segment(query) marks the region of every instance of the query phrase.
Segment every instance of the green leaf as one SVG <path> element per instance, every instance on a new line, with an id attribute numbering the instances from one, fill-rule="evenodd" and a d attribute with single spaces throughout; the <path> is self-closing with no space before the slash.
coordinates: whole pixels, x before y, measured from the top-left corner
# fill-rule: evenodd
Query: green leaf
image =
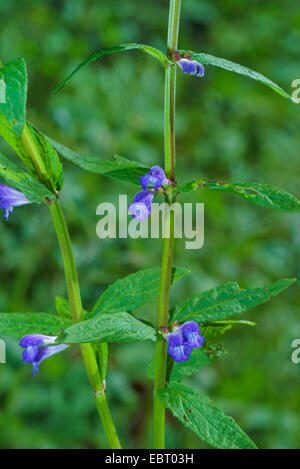
<path id="1" fill-rule="evenodd" d="M 85 170 L 90 172 L 107 176 L 120 181 L 130 182 L 140 186 L 139 178 L 151 169 L 137 162 L 129 160 L 123 157 L 115 155 L 115 160 L 112 161 L 80 154 L 67 148 L 61 144 L 50 138 L 46 137 L 50 143 L 64 158 Z"/>
<path id="2" fill-rule="evenodd" d="M 245 198 L 251 202 L 260 206 L 284 211 L 293 212 L 300 211 L 300 202 L 296 197 L 281 189 L 271 185 L 256 183 L 237 183 L 231 184 L 215 180 L 199 179 L 198 180 L 188 183 L 177 188 L 177 192 L 189 192 L 195 190 L 200 187 L 209 189 L 235 193 Z"/>
<path id="3" fill-rule="evenodd" d="M 46 187 L 24 170 L 20 167 L 12 162 L 0 153 L 0 174 L 5 180 L 9 185 L 23 192 L 26 197 L 32 202 L 39 203 L 44 202 L 46 198 L 53 199 L 53 193 L 49 191 Z"/>
<path id="4" fill-rule="evenodd" d="M 31 124 L 28 124 L 29 129 L 34 140 L 37 148 L 45 164 L 48 176 L 54 188 L 58 191 L 62 189 L 63 183 L 63 172 L 62 165 L 60 161 L 57 153 L 50 143 L 41 132 Z"/>
<path id="5" fill-rule="evenodd" d="M 26 117 L 27 82 L 27 74 L 25 61 L 23 59 L 19 59 L 8 64 L 0 69 L 0 79 L 5 82 L 5 102 L 0 102 L 0 114 L 2 114 L 10 127 L 19 138 L 25 125 Z"/>
<path id="6" fill-rule="evenodd" d="M 214 404 L 207 396 L 176 382 L 166 388 L 158 390 L 158 395 L 162 402 L 182 424 L 194 432 L 199 438 L 215 448 L 224 449 L 255 449 L 256 447 L 252 440 L 245 434 L 232 417 L 226 416 L 221 409 Z"/>
<path id="7" fill-rule="evenodd" d="M 106 377 L 108 358 L 108 344 L 106 343 L 93 343 L 92 346 L 95 353 L 98 366 L 100 372 L 101 380 L 104 381 Z"/>
<path id="8" fill-rule="evenodd" d="M 240 289 L 239 285 L 234 282 L 230 282 L 197 295 L 191 297 L 182 304 L 176 306 L 172 320 L 175 321 L 181 321 L 194 320 L 201 324 L 213 321 L 222 320 L 235 314 L 239 314 L 251 308 L 264 303 L 274 296 L 283 291 L 296 281 L 293 279 L 282 279 L 270 285 L 266 285 L 262 287 L 245 289 Z"/>
<path id="9" fill-rule="evenodd" d="M 57 314 L 62 318 L 72 320 L 72 314 L 70 308 L 69 301 L 66 299 L 62 297 L 56 296 L 55 300 L 56 310 Z"/>
<path id="10" fill-rule="evenodd" d="M 207 322 L 205 326 L 201 328 L 201 335 L 205 338 L 204 347 L 210 347 L 217 339 L 219 340 L 222 335 L 236 325 L 245 325 L 253 327 L 257 325 L 254 322 L 245 320 L 227 320 L 221 321 Z"/>
<path id="11" fill-rule="evenodd" d="M 210 65 L 243 75 L 247 77 L 255 80 L 269 87 L 282 96 L 293 101 L 292 97 L 287 93 L 280 87 L 275 83 L 267 78 L 265 76 L 246 67 L 241 65 L 222 58 L 216 57 L 212 55 L 203 53 L 198 53 L 182 50 L 178 52 L 180 56 L 189 56 L 194 60 L 198 61 L 204 65 Z"/>
<path id="12" fill-rule="evenodd" d="M 145 45 L 141 44 L 131 43 L 127 43 L 119 45 L 104 49 L 99 50 L 89 56 L 75 68 L 69 76 L 56 88 L 55 93 L 62 89 L 70 80 L 80 69 L 101 57 L 113 53 L 131 50 L 137 49 L 149 54 L 157 59 L 161 62 L 163 66 L 174 66 L 173 62 L 169 61 L 167 57 L 159 50 L 150 46 Z"/>
<path id="13" fill-rule="evenodd" d="M 126 277 L 118 280 L 108 287 L 98 299 L 91 313 L 88 313 L 87 317 L 98 316 L 96 315 L 111 313 L 119 311 L 131 311 L 148 301 L 158 293 L 160 278 L 160 268 L 155 268 L 153 269 L 145 269 L 129 275 Z M 181 268 L 177 268 L 173 270 L 172 279 L 172 283 L 174 283 L 190 272 L 186 269 Z"/>
<path id="14" fill-rule="evenodd" d="M 201 368 L 206 366 L 214 360 L 227 354 L 227 351 L 219 344 L 215 344 L 205 348 L 194 348 L 188 360 L 185 362 L 178 363 L 174 362 L 169 378 L 169 382 L 178 382 L 187 377 L 195 373 Z"/>
<path id="15" fill-rule="evenodd" d="M 6 84 L 4 80 L 4 79 L 1 78 L 0 81 L 0 103 L 6 103 Z"/>
<path id="16" fill-rule="evenodd" d="M 5 116 L 2 114 L 0 114 L 0 134 L 4 139 L 17 154 L 31 173 L 35 174 L 35 169 L 30 156 L 24 146 L 22 141 L 20 137 L 16 135 Z"/>
<path id="17" fill-rule="evenodd" d="M 71 324 L 70 321 L 63 319 L 51 314 L 43 313 L 0 313 L 0 334 L 3 335 L 20 338 L 25 335 L 38 333 L 41 334 L 56 336 L 61 332 L 61 330 L 67 327 Z"/>
<path id="18" fill-rule="evenodd" d="M 59 337 L 57 341 L 70 344 L 74 343 L 113 342 L 129 342 L 149 339 L 155 342 L 156 338 L 156 333 L 155 329 L 138 320 L 131 315 L 124 312 L 120 312 L 115 314 L 109 314 L 99 317 L 87 320 L 73 325 L 67 329 Z"/>

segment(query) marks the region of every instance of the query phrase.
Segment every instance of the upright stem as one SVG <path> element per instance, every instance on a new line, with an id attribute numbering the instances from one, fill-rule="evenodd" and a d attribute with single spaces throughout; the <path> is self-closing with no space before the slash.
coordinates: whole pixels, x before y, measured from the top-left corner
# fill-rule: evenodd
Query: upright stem
<path id="1" fill-rule="evenodd" d="M 57 200 L 49 205 L 50 211 L 52 216 L 58 239 L 63 259 L 70 306 L 74 323 L 78 322 L 82 320 L 83 313 L 79 286 L 76 267 L 75 263 L 70 239 L 67 227 L 59 201 Z M 91 344 L 81 344 L 80 346 L 84 362 L 90 383 L 94 393 L 99 414 L 103 424 L 105 432 L 111 448 L 116 449 L 121 448 L 108 406 L 105 394 L 105 383 L 102 381 L 94 352 Z"/>
<path id="2" fill-rule="evenodd" d="M 168 318 L 169 302 L 174 246 L 174 211 L 166 211 L 164 223 L 166 231 L 170 225 L 170 236 L 164 234 L 160 283 L 158 302 L 157 327 L 159 329 L 168 327 Z M 172 180 L 175 180 L 175 108 L 176 86 L 176 67 L 167 67 L 165 74 L 165 97 L 164 120 L 165 162 L 165 170 L 166 176 Z M 156 346 L 155 357 L 154 390 L 154 448 L 159 449 L 164 449 L 165 445 L 165 408 L 158 396 L 157 389 L 165 387 L 166 381 L 167 343 L 162 336 L 158 334 Z M 170 0 L 167 49 L 169 57 L 173 55 L 177 48 L 181 0 Z M 167 198 L 169 205 L 173 202 Z"/>
<path id="3" fill-rule="evenodd" d="M 80 322 L 83 317 L 83 311 L 77 273 L 70 237 L 60 204 L 57 199 L 55 202 L 49 203 L 49 207 L 56 231 L 62 255 L 63 260 L 69 300 L 74 324 Z M 80 346 L 85 366 L 92 389 L 94 393 L 99 414 L 108 440 L 111 448 L 116 449 L 121 448 L 108 406 L 105 393 L 105 383 L 101 378 L 96 358 L 91 344 L 82 344 Z M 43 159 L 26 123 L 21 136 L 23 144 L 30 156 L 41 182 L 47 185 L 48 181 L 47 171 Z"/>

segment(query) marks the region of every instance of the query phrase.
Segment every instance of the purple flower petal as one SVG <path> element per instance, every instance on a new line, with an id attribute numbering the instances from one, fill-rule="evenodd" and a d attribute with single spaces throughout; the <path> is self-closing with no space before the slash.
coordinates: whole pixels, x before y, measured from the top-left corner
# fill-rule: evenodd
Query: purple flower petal
<path id="1" fill-rule="evenodd" d="M 152 183 L 153 185 L 154 190 L 156 190 L 160 187 L 166 185 L 168 185 L 168 181 L 162 168 L 158 166 L 153 166 L 150 171 L 145 174 L 145 175 L 140 177 L 140 182 L 144 190 L 148 188 L 149 183 Z"/>
<path id="2" fill-rule="evenodd" d="M 150 216 L 151 212 L 151 205 L 154 195 L 153 191 L 148 190 L 145 190 L 141 191 L 136 194 L 132 204 L 129 205 L 128 209 L 132 216 L 137 219 L 141 221 L 145 221 Z"/>
<path id="3" fill-rule="evenodd" d="M 0 184 L 0 206 L 4 211 L 4 216 L 8 221 L 8 215 L 13 212 L 13 207 L 16 207 L 31 203 L 26 197 L 23 193 L 11 187 L 6 185 Z"/>
<path id="4" fill-rule="evenodd" d="M 204 68 L 202 64 L 195 60 L 185 59 L 178 59 L 177 63 L 183 72 L 190 75 L 194 75 L 198 77 L 203 77 L 204 75 Z"/>
<path id="5" fill-rule="evenodd" d="M 168 348 L 168 353 L 173 359 L 175 361 L 179 363 L 183 361 L 187 361 L 194 347 L 184 342 L 184 339 L 180 329 L 180 327 L 173 332 L 165 336 L 168 342 L 169 347 Z"/>
<path id="6" fill-rule="evenodd" d="M 187 322 L 180 327 L 184 340 L 184 342 L 192 346 L 193 347 L 201 347 L 204 341 L 204 339 L 200 334 L 200 329 L 198 324 L 194 321 L 189 321 L 191 322 Z"/>
<path id="7" fill-rule="evenodd" d="M 26 348 L 30 346 L 34 346 L 47 345 L 53 343 L 55 343 L 57 336 L 50 336 L 39 334 L 28 334 L 30 335 L 25 335 L 21 340 L 19 344 L 21 347 Z"/>
<path id="8" fill-rule="evenodd" d="M 196 69 L 196 76 L 199 77 L 203 77 L 204 75 L 204 66 L 200 63 L 196 61 L 192 61 L 195 63 Z"/>
<path id="9" fill-rule="evenodd" d="M 37 373 L 40 363 L 45 359 L 67 348 L 69 346 L 65 344 L 51 345 L 48 344 L 54 344 L 56 340 L 57 336 L 48 336 L 40 334 L 30 334 L 32 335 L 27 335 L 22 338 L 19 345 L 25 349 L 23 352 L 23 361 L 29 363 L 33 363 L 33 376 Z"/>
<path id="10" fill-rule="evenodd" d="M 197 72 L 196 66 L 194 62 L 194 61 L 187 59 L 181 59 L 177 61 L 177 63 L 183 72 L 184 73 L 191 75 L 195 75 Z"/>

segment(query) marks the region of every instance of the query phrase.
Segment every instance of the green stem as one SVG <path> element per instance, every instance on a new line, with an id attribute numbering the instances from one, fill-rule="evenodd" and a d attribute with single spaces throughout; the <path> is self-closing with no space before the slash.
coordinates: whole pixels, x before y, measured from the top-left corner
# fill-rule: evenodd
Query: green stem
<path id="1" fill-rule="evenodd" d="M 160 284 L 158 302 L 157 326 L 158 330 L 168 327 L 168 320 L 169 302 L 174 246 L 174 211 L 165 211 L 165 228 L 167 231 L 170 226 L 170 234 L 164 238 L 163 243 Z M 167 177 L 175 181 L 175 109 L 176 87 L 176 67 L 167 67 L 165 74 L 165 97 L 164 120 L 165 162 L 165 172 Z M 157 392 L 159 388 L 164 388 L 166 384 L 167 342 L 159 333 L 156 344 L 155 359 L 154 386 L 154 449 L 164 449 L 165 445 L 165 410 L 164 406 L 160 400 Z M 172 57 L 177 48 L 181 0 L 170 0 L 168 32 L 168 56 Z M 167 199 L 170 206 L 171 200 Z"/>
<path id="2" fill-rule="evenodd" d="M 83 311 L 77 273 L 73 252 L 68 230 L 60 204 L 58 200 L 49 203 L 49 207 L 56 231 L 62 255 L 63 260 L 69 300 L 74 324 L 83 320 Z M 82 344 L 80 346 L 83 359 L 89 380 L 94 393 L 99 414 L 103 424 L 105 432 L 111 448 L 116 449 L 121 448 L 108 406 L 105 393 L 105 383 L 101 378 L 96 358 L 91 344 Z M 25 124 L 21 137 L 25 148 L 30 156 L 41 182 L 47 185 L 49 184 L 46 167 L 27 124 Z"/>
<path id="3" fill-rule="evenodd" d="M 50 210 L 56 231 L 62 255 L 63 260 L 68 293 L 73 320 L 76 323 L 82 320 L 83 314 L 80 292 L 76 268 L 70 239 L 67 227 L 59 201 L 57 200 L 48 206 Z M 121 448 L 106 399 L 105 390 L 105 382 L 102 381 L 94 352 L 91 344 L 82 344 L 80 346 L 85 366 L 92 389 L 95 395 L 96 402 L 100 417 L 102 421 L 106 435 L 112 449 L 119 449 Z"/>

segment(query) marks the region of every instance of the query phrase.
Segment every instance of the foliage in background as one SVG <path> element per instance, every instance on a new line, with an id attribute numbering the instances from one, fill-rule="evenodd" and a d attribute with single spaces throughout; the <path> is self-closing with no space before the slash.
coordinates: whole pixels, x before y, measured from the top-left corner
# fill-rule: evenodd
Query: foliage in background
<path id="1" fill-rule="evenodd" d="M 46 3 L 24 0 L 24 9 L 18 11 L 16 3 L 0 1 L 0 12 L 4 22 L 0 39 L 1 59 L 4 63 L 24 55 L 30 73 L 29 118 L 46 133 L 78 151 L 107 158 L 116 153 L 150 166 L 162 159 L 162 70 L 146 56 L 133 52 L 134 57 L 106 58 L 81 72 L 59 96 L 50 95 L 54 89 L 77 64 L 93 50 L 132 40 L 164 47 L 168 2 L 151 2 L 144 11 L 136 0 L 97 3 L 93 1 L 50 1 Z M 194 80 L 178 75 L 178 172 L 183 180 L 190 181 L 196 175 L 218 175 L 220 180 L 265 182 L 282 187 L 299 197 L 295 174 L 299 173 L 299 109 L 251 81 L 209 68 L 201 86 Z M 211 367 L 190 378 L 198 389 L 210 394 L 229 413 L 235 416 L 260 447 L 299 447 L 298 398 L 299 368 L 290 361 L 292 339 L 300 336 L 297 306 L 300 300 L 297 286 L 265 307 L 249 313 L 248 317 L 261 325 L 250 333 L 239 327 L 228 334 L 230 354 Z M 179 299 L 236 278 L 242 279 L 241 287 L 270 283 L 280 276 L 299 277 L 299 224 L 297 215 L 283 214 L 249 205 L 242 198 L 205 191 L 189 195 L 191 201 L 201 198 L 206 204 L 206 242 L 200 251 L 186 251 L 179 241 L 176 254 L 176 265 L 188 264 L 194 275 L 179 282 L 174 296 Z M 32 383 L 30 370 L 21 363 L 20 352 L 13 341 L 8 341 L 8 365 L 1 365 L 0 386 L 2 411 L 0 417 L 0 446 L 5 447 L 95 447 L 105 443 L 98 440 L 98 422 L 93 415 L 93 404 L 81 365 L 73 351 L 44 365 L 39 381 Z M 185 0 L 183 7 L 180 48 L 210 50 L 217 56 L 223 56 L 261 71 L 288 90 L 292 80 L 298 78 L 297 51 L 300 18 L 296 3 L 289 0 L 289 7 L 283 13 L 280 1 L 264 4 L 256 2 L 246 11 L 240 2 L 216 2 Z M 115 184 L 100 176 L 88 174 L 64 162 L 66 183 L 62 194 L 71 225 L 85 305 L 91 306 L 109 283 L 142 267 L 158 266 L 160 248 L 154 240 L 98 240 L 95 233 L 97 204 L 105 200 L 116 201 Z M 56 240 L 44 207 L 29 206 L 24 210 L 15 212 L 8 225 L 1 226 L 1 275 L 0 310 L 37 310 L 52 312 L 54 292 L 65 296 L 64 280 L 56 268 Z M 153 352 L 151 344 L 125 344 L 111 347 L 110 397 L 113 401 L 115 420 L 131 428 L 130 434 L 120 435 L 128 446 L 148 446 L 149 442 L 139 440 L 142 428 L 150 426 L 151 410 L 148 406 L 152 390 L 146 379 L 146 355 L 151 359 Z M 198 447 L 199 443 L 190 431 L 181 429 L 179 438 L 175 420 L 170 418 L 168 447 L 182 446 L 182 432 L 186 447 Z M 146 305 L 141 311 L 154 318 L 155 303 Z M 119 182 L 119 193 L 127 193 L 128 185 Z M 67 416 L 72 404 L 76 415 Z M 40 225 L 44 210 L 45 223 Z M 233 363 L 231 355 L 240 359 Z"/>

